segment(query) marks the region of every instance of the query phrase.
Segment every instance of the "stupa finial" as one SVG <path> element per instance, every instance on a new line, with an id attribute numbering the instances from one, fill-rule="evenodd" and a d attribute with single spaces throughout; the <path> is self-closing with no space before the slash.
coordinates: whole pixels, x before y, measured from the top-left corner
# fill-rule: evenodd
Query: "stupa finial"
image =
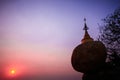
<path id="1" fill-rule="evenodd" d="M 86 22 L 86 18 L 84 18 L 84 26 L 83 30 L 85 30 L 84 38 L 80 41 L 83 43 L 90 41 L 94 41 L 93 40 L 90 36 L 87 30 L 88 30 L 88 28 Z"/>
<path id="2" fill-rule="evenodd" d="M 86 18 L 84 18 L 84 26 L 83 30 L 88 30 L 89 28 L 87 26 L 86 22 Z"/>

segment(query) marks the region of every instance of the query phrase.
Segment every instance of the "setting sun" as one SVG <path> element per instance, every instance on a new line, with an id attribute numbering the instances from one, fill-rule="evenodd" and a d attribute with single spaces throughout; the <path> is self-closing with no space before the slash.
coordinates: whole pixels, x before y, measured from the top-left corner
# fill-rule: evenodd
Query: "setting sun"
<path id="1" fill-rule="evenodd" d="M 13 68 L 10 72 L 13 76 L 16 72 Z"/>
<path id="2" fill-rule="evenodd" d="M 16 74 L 16 69 L 11 69 L 10 68 L 9 73 L 11 76 L 15 76 Z"/>
<path id="3" fill-rule="evenodd" d="M 15 78 L 25 74 L 26 69 L 24 65 L 22 64 L 10 64 L 12 65 L 7 65 L 7 67 L 5 69 L 5 74 L 6 78 Z M 1 79 L 0 78 L 0 80 L 1 80 Z"/>

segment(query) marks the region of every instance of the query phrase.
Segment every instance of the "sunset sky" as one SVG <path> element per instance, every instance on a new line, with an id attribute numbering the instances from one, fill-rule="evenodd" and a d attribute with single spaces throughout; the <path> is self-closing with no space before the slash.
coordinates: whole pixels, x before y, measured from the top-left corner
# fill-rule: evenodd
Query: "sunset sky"
<path id="1" fill-rule="evenodd" d="M 88 19 L 87 20 L 87 24 L 89 28 L 89 34 L 90 34 L 92 38 L 97 39 L 99 34 L 99 29 L 98 22 L 101 26 L 103 24 L 102 19 L 119 7 L 120 7 L 120 0 L 0 0 L 0 80 L 6 80 L 4 79 L 12 80 L 16 80 L 14 79 L 21 80 L 80 80 L 82 76 L 82 73 L 81 73 L 74 71 L 71 65 L 71 57 L 73 49 L 79 44 L 80 44 L 84 34 L 83 28 L 84 26 L 84 18 Z"/>

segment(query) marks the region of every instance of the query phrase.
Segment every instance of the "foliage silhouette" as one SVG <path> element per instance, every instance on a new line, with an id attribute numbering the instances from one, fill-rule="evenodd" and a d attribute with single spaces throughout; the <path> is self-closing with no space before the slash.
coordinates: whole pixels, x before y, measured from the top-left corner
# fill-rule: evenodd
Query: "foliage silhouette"
<path id="1" fill-rule="evenodd" d="M 113 14 L 108 15 L 104 20 L 103 18 L 104 24 L 105 25 L 100 28 L 100 32 L 101 34 L 99 38 L 105 45 L 107 49 L 108 54 L 108 58 L 113 65 L 114 66 L 120 66 L 120 8 L 119 8 L 115 10 Z"/>

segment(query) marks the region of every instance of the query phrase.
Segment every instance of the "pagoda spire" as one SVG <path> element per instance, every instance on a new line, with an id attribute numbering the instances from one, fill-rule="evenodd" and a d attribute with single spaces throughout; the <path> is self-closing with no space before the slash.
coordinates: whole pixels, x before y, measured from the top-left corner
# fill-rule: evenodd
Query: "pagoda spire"
<path id="1" fill-rule="evenodd" d="M 86 18 L 84 18 L 84 26 L 83 30 L 85 30 L 85 33 L 83 39 L 82 38 L 81 43 L 90 42 L 88 41 L 93 41 L 93 40 L 90 36 L 87 30 L 89 29 L 87 26 L 86 22 Z"/>

